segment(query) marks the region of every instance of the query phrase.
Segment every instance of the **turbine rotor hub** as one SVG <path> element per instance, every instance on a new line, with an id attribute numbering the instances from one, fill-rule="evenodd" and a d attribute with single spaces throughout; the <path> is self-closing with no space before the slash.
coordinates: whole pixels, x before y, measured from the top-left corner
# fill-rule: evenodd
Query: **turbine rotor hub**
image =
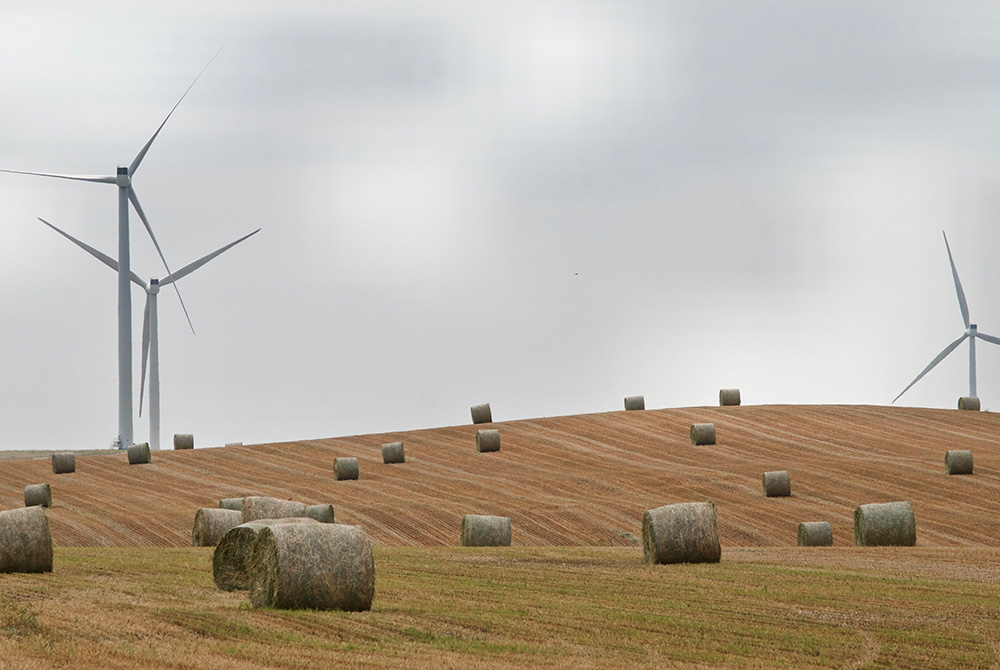
<path id="1" fill-rule="evenodd" d="M 116 179 L 116 184 L 121 188 L 127 188 L 130 184 L 130 177 L 128 173 L 128 167 L 124 166 L 118 166 L 117 170 Z"/>

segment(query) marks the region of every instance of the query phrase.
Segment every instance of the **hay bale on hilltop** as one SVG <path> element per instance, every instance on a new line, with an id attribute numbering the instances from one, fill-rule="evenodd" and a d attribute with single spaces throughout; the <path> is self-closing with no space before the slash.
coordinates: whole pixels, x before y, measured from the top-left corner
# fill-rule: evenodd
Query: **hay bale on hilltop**
<path id="1" fill-rule="evenodd" d="M 151 462 L 151 453 L 148 443 L 141 443 L 129 446 L 127 451 L 129 464 L 147 464 Z"/>
<path id="2" fill-rule="evenodd" d="M 978 411 L 977 412 L 981 410 L 981 403 L 979 397 L 960 397 L 958 404 L 958 410 Z"/>
<path id="3" fill-rule="evenodd" d="M 181 450 L 194 449 L 194 438 L 193 434 L 174 434 L 173 441 L 174 450 Z"/>
<path id="4" fill-rule="evenodd" d="M 642 535 L 645 561 L 652 564 L 719 562 L 721 557 L 721 548 L 717 526 L 717 518 L 714 504 L 710 502 L 693 502 L 668 505 L 645 511 L 642 522 Z"/>
<path id="5" fill-rule="evenodd" d="M 624 397 L 624 406 L 626 411 L 636 411 L 645 409 L 644 396 L 640 395 L 636 396 Z"/>
<path id="6" fill-rule="evenodd" d="M 899 502 L 866 504 L 856 507 L 854 514 L 855 541 L 857 546 L 915 546 L 916 542 L 915 516 L 910 501 Z"/>
<path id="7" fill-rule="evenodd" d="M 511 546 L 511 522 L 509 517 L 467 514 L 463 516 L 460 539 L 461 546 L 473 547 Z"/>
<path id="8" fill-rule="evenodd" d="M 25 507 L 39 506 L 48 508 L 51 507 L 52 501 L 50 484 L 46 483 L 29 485 L 24 488 L 24 499 Z"/>
<path id="9" fill-rule="evenodd" d="M 948 450 L 945 456 L 945 470 L 948 475 L 956 475 L 973 474 L 973 455 L 971 450 Z"/>
<path id="10" fill-rule="evenodd" d="M 335 512 L 332 504 L 319 504 L 315 505 L 310 505 L 305 508 L 305 517 L 324 523 L 335 523 Z"/>
<path id="11" fill-rule="evenodd" d="M 803 522 L 798 525 L 797 540 L 797 545 L 809 547 L 814 546 L 832 546 L 833 542 L 832 528 L 830 522 Z"/>
<path id="12" fill-rule="evenodd" d="M 739 389 L 721 389 L 719 393 L 719 402 L 720 406 L 739 406 L 741 403 L 741 395 Z"/>
<path id="13" fill-rule="evenodd" d="M 53 551 L 50 531 L 44 510 L 39 505 L 0 512 L 0 573 L 24 572 L 29 573 L 51 572 Z"/>
<path id="14" fill-rule="evenodd" d="M 54 474 L 74 473 L 76 468 L 75 459 L 75 454 L 71 452 L 52 453 L 52 469 Z"/>
<path id="15" fill-rule="evenodd" d="M 405 458 L 404 447 L 402 442 L 394 442 L 390 443 L 382 444 L 382 453 L 384 463 L 388 464 L 405 463 Z"/>
<path id="16" fill-rule="evenodd" d="M 335 480 L 339 481 L 344 480 L 355 480 L 359 479 L 359 466 L 357 458 L 351 457 L 334 458 L 334 470 Z"/>
<path id="17" fill-rule="evenodd" d="M 253 606 L 289 609 L 306 608 L 324 610 L 365 611 L 370 609 L 374 595 L 375 579 L 374 557 L 369 539 L 361 527 L 335 524 L 278 524 L 261 529 L 254 546 L 249 569 L 251 580 L 250 598 Z"/>
<path id="18" fill-rule="evenodd" d="M 762 478 L 763 490 L 765 497 L 786 497 L 791 495 L 790 476 L 788 471 L 772 471 L 764 473 Z"/>
<path id="19" fill-rule="evenodd" d="M 713 423 L 696 423 L 691 425 L 690 436 L 692 445 L 712 445 L 716 444 L 716 430 Z"/>
<path id="20" fill-rule="evenodd" d="M 243 515 L 241 511 L 219 508 L 202 508 L 196 511 L 192 533 L 192 544 L 196 547 L 215 546 L 223 535 L 231 529 L 243 522 Z"/>
<path id="21" fill-rule="evenodd" d="M 244 507 L 244 498 L 226 498 L 220 500 L 219 508 L 224 509 L 240 511 L 242 514 Z"/>
<path id="22" fill-rule="evenodd" d="M 227 531 L 219 540 L 213 555 L 213 578 L 218 588 L 227 591 L 250 589 L 248 567 L 254 544 L 261 529 L 275 524 L 294 523 L 314 524 L 319 522 L 314 519 L 306 517 L 295 517 L 291 518 L 265 519 L 240 524 Z"/>
<path id="23" fill-rule="evenodd" d="M 500 435 L 498 429 L 477 430 L 476 439 L 476 448 L 478 453 L 492 452 L 500 451 Z"/>
<path id="24" fill-rule="evenodd" d="M 475 405 L 470 408 L 473 424 L 488 423 L 492 422 L 492 415 L 489 403 L 485 403 L 483 404 Z"/>
<path id="25" fill-rule="evenodd" d="M 302 502 L 259 496 L 251 496 L 243 499 L 243 523 L 264 519 L 273 519 L 305 516 L 305 506 Z"/>

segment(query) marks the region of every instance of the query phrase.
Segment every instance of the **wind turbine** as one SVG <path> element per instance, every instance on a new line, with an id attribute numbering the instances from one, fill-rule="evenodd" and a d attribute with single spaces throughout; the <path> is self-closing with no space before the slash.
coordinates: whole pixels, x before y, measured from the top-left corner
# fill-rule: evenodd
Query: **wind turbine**
<path id="1" fill-rule="evenodd" d="M 963 342 L 968 338 L 969 344 L 969 396 L 977 399 L 976 376 L 976 338 L 995 344 L 1000 345 L 1000 338 L 979 332 L 976 324 L 970 322 L 970 314 L 966 299 L 948 243 L 946 235 L 942 230 L 964 324 L 966 329 L 965 333 L 950 344 L 937 356 L 932 361 L 892 402 L 893 403 Z"/>
<path id="2" fill-rule="evenodd" d="M 120 262 L 118 269 L 118 313 L 119 429 L 118 442 L 119 448 L 125 449 L 133 443 L 132 396 L 132 366 L 130 275 L 130 251 L 128 221 L 129 202 L 134 207 L 155 247 L 168 274 L 170 270 L 169 266 L 131 184 L 134 175 L 150 147 L 174 111 L 221 50 L 220 49 L 194 80 L 128 166 L 118 166 L 116 175 L 73 175 L 1 169 L 0 172 L 38 176 L 99 183 L 115 184 L 118 188 L 118 258 Z M 187 312 L 179 291 L 175 285 L 177 295 L 186 316 Z M 188 317 L 189 326 L 194 330 Z"/>
<path id="3" fill-rule="evenodd" d="M 160 279 L 152 278 L 148 284 L 140 279 L 135 273 L 130 271 L 130 278 L 132 282 L 142 287 L 147 295 L 144 313 L 142 343 L 142 372 L 140 384 L 140 394 L 139 415 L 141 415 L 147 365 L 149 360 L 150 420 L 150 449 L 160 450 L 159 373 L 157 298 L 160 287 L 171 284 L 193 272 L 237 244 L 256 234 L 260 228 L 251 233 L 240 238 Z M 120 265 L 112 258 L 63 231 L 40 217 L 40 221 L 71 241 L 116 272 L 120 272 Z"/>

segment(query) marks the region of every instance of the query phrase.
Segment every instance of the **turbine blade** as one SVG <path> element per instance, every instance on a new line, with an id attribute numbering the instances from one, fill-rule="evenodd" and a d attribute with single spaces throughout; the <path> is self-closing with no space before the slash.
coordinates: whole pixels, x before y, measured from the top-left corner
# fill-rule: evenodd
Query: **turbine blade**
<path id="1" fill-rule="evenodd" d="M 150 306 L 150 296 L 147 291 L 147 294 L 144 311 L 142 338 L 142 353 L 141 370 L 140 395 L 139 416 L 142 417 L 142 411 L 145 383 L 149 346 Z"/>
<path id="2" fill-rule="evenodd" d="M 91 182 L 116 184 L 116 176 L 86 175 L 72 175 L 34 172 L 3 169 L 0 172 L 35 176 L 39 176 Z"/>
<path id="3" fill-rule="evenodd" d="M 223 48 L 222 46 L 199 73 L 172 108 L 163 121 L 136 156 L 130 165 L 128 171 L 130 176 L 134 174 L 152 144 L 173 113 L 204 72 L 221 52 Z"/>
<path id="4" fill-rule="evenodd" d="M 964 323 L 967 329 L 970 325 L 970 316 L 965 294 L 960 281 L 953 259 L 947 239 L 946 234 L 942 231 L 944 238 L 956 289 Z"/>
<path id="5" fill-rule="evenodd" d="M 261 230 L 259 228 L 251 233 L 193 262 L 177 271 L 160 281 L 160 285 L 172 283 L 186 276 L 215 258 L 227 250 L 257 233 Z"/>
<path id="6" fill-rule="evenodd" d="M 936 357 L 930 363 L 901 393 L 894 398 L 891 404 L 893 404 L 908 390 L 964 341 L 970 335 L 967 332 L 950 344 Z"/>
<path id="7" fill-rule="evenodd" d="M 977 331 L 976 336 L 981 339 L 988 342 L 1000 345 L 1000 338 Z"/>
<path id="8" fill-rule="evenodd" d="M 117 261 L 96 249 L 70 235 L 42 218 L 38 217 L 38 220 L 51 228 L 90 254 L 116 272 L 119 270 Z M 130 276 L 132 281 L 145 289 L 147 284 L 137 276 L 134 272 L 130 272 Z"/>
<path id="9" fill-rule="evenodd" d="M 149 223 L 143 211 L 133 188 L 130 184 L 128 190 L 128 196 L 135 209 L 143 223 L 159 255 L 168 274 L 172 274 L 168 264 Z M 174 288 L 190 327 L 194 334 L 194 328 L 176 284 L 174 284 Z"/>

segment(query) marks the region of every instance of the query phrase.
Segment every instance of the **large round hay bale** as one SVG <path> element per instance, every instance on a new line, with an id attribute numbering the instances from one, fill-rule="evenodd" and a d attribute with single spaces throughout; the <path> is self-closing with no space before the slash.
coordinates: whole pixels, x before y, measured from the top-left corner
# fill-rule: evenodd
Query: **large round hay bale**
<path id="1" fill-rule="evenodd" d="M 739 389 L 721 389 L 719 393 L 719 402 L 720 406 L 739 406 L 741 403 L 741 395 Z"/>
<path id="2" fill-rule="evenodd" d="M 29 485 L 24 488 L 24 497 L 25 507 L 37 506 L 46 507 L 51 507 L 51 489 L 50 484 L 46 483 Z"/>
<path id="3" fill-rule="evenodd" d="M 637 396 L 624 397 L 624 406 L 626 411 L 645 410 L 644 400 L 644 396 L 639 395 Z"/>
<path id="4" fill-rule="evenodd" d="M 981 411 L 981 403 L 979 397 L 960 397 L 958 404 L 958 410 Z"/>
<path id="5" fill-rule="evenodd" d="M 770 471 L 763 474 L 762 484 L 765 497 L 785 497 L 791 495 L 790 476 L 788 471 Z"/>
<path id="6" fill-rule="evenodd" d="M 385 464 L 405 463 L 405 458 L 404 448 L 402 442 L 394 442 L 390 443 L 382 444 L 382 450 L 383 460 Z"/>
<path id="7" fill-rule="evenodd" d="M 945 456 L 945 470 L 948 475 L 956 475 L 973 474 L 973 455 L 971 450 L 948 450 Z"/>
<path id="8" fill-rule="evenodd" d="M 175 434 L 173 437 L 174 450 L 181 450 L 194 449 L 194 438 L 193 434 Z"/>
<path id="9" fill-rule="evenodd" d="M 714 504 L 710 502 L 698 503 L 694 502 L 668 505 L 646 511 L 643 516 L 642 533 L 645 562 L 658 564 L 681 563 L 720 562 L 721 548 L 717 526 L 717 518 Z"/>
<path id="10" fill-rule="evenodd" d="M 374 557 L 369 539 L 361 527 L 335 524 L 278 524 L 262 529 L 255 543 L 250 563 L 251 586 L 250 597 L 253 606 L 289 609 L 305 608 L 323 610 L 365 611 L 370 609 L 374 595 L 375 579 Z"/>
<path id="11" fill-rule="evenodd" d="M 74 473 L 76 468 L 75 461 L 75 454 L 71 452 L 52 453 L 52 469 L 54 474 Z"/>
<path id="12" fill-rule="evenodd" d="M 334 470 L 335 480 L 357 480 L 359 477 L 359 467 L 357 458 L 351 457 L 334 458 Z"/>
<path id="13" fill-rule="evenodd" d="M 302 502 L 259 496 L 251 496 L 243 499 L 243 522 L 255 521 L 261 519 L 270 519 L 294 517 L 305 517 L 305 506 Z"/>
<path id="14" fill-rule="evenodd" d="M 916 546 L 916 532 L 914 512 L 910 502 L 877 503 L 861 505 L 855 509 L 854 516 L 855 541 L 857 546 Z"/>
<path id="15" fill-rule="evenodd" d="M 830 522 L 803 522 L 798 525 L 797 540 L 797 546 L 832 546 L 833 542 L 832 528 Z"/>
<path id="16" fill-rule="evenodd" d="M 201 508 L 196 513 L 193 526 L 192 535 L 193 547 L 215 546 L 223 535 L 231 529 L 243 522 L 243 515 L 241 511 L 221 508 Z"/>
<path id="17" fill-rule="evenodd" d="M 244 508 L 244 498 L 226 498 L 220 500 L 219 508 L 231 510 L 236 510 L 242 513 Z"/>
<path id="18" fill-rule="evenodd" d="M 53 551 L 50 531 L 44 510 L 39 505 L 0 512 L 0 573 L 23 572 L 51 572 Z"/>
<path id="19" fill-rule="evenodd" d="M 148 443 L 142 443 L 129 446 L 127 451 L 128 455 L 128 461 L 130 465 L 135 464 L 147 464 L 151 462 L 151 455 Z"/>
<path id="20" fill-rule="evenodd" d="M 694 445 L 712 445 L 716 444 L 716 430 L 714 424 L 710 423 L 696 423 L 691 425 L 690 433 L 691 443 Z"/>
<path id="21" fill-rule="evenodd" d="M 511 522 L 509 517 L 482 515 L 473 515 L 467 514 L 463 516 L 460 539 L 461 546 L 476 547 L 511 546 Z"/>
<path id="22" fill-rule="evenodd" d="M 324 523 L 335 523 L 335 512 L 332 504 L 318 504 L 306 506 L 305 511 L 305 517 Z"/>
<path id="23" fill-rule="evenodd" d="M 213 555 L 213 578 L 218 588 L 228 591 L 249 589 L 249 578 L 248 567 L 254 544 L 260 530 L 271 525 L 287 523 L 298 523 L 313 524 L 318 523 L 315 519 L 304 517 L 292 517 L 294 518 L 262 519 L 237 525 L 224 534 L 218 542 Z"/>
<path id="24" fill-rule="evenodd" d="M 491 452 L 495 452 L 500 450 L 500 435 L 498 429 L 486 429 L 477 431 L 476 440 L 476 448 L 478 453 Z"/>
<path id="25" fill-rule="evenodd" d="M 489 403 L 482 404 L 470 407 L 473 424 L 488 423 L 492 422 L 492 415 Z"/>

